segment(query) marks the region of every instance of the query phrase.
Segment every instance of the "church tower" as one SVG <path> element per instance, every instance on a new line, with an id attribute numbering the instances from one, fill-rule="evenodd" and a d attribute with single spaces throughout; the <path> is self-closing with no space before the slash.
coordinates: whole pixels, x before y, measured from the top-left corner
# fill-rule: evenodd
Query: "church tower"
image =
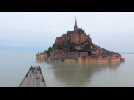
<path id="1" fill-rule="evenodd" d="M 78 29 L 76 17 L 75 20 L 74 31 Z"/>

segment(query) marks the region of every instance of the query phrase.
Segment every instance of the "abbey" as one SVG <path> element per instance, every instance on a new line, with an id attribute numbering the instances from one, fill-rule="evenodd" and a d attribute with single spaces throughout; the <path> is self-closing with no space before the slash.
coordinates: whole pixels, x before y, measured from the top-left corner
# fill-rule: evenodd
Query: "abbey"
<path id="1" fill-rule="evenodd" d="M 87 35 L 85 34 L 87 33 L 83 32 L 85 31 L 80 28 L 79 27 L 78 29 L 77 22 L 75 19 L 75 23 L 74 30 L 72 31 L 68 31 L 67 34 L 63 34 L 63 36 L 62 36 L 65 41 L 69 41 L 70 43 L 78 45 L 83 44 L 87 42 L 88 42 L 92 43 L 91 38 Z"/>
<path id="2" fill-rule="evenodd" d="M 65 42 L 67 42 L 71 44 L 79 45 L 86 44 L 92 44 L 92 41 L 89 35 L 85 35 L 87 34 L 84 32 L 85 31 L 80 28 L 78 28 L 76 19 L 75 21 L 74 30 L 72 31 L 67 31 L 67 33 L 62 35 L 61 37 L 57 37 L 55 43 L 58 45 L 64 45 Z"/>

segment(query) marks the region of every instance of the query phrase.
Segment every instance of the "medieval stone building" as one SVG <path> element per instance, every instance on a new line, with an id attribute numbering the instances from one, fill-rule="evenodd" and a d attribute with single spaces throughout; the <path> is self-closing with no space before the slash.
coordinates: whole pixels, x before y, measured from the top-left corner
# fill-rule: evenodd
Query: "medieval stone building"
<path id="1" fill-rule="evenodd" d="M 78 45 L 82 44 L 87 42 L 88 43 L 92 44 L 92 41 L 89 35 L 86 35 L 86 34 L 83 29 L 79 28 L 77 24 L 77 21 L 75 20 L 74 30 L 72 31 L 67 31 L 67 33 L 62 35 L 62 37 L 57 37 L 55 43 L 55 44 L 59 45 L 63 45 L 65 41 L 69 41 L 67 42 Z"/>
<path id="2" fill-rule="evenodd" d="M 54 44 L 56 48 L 57 49 L 53 50 L 53 52 L 54 56 L 52 56 L 56 59 L 61 58 L 63 59 L 68 57 L 69 58 L 76 58 L 80 56 L 88 56 L 89 54 L 89 50 L 93 44 L 91 39 L 89 35 L 86 35 L 86 34 L 83 29 L 82 29 L 78 27 L 76 19 L 75 20 L 74 30 L 70 31 L 67 31 L 67 33 L 62 35 L 61 37 L 56 37 L 55 43 Z M 82 49 L 83 47 L 83 51 Z M 86 48 L 88 49 L 85 49 Z"/>

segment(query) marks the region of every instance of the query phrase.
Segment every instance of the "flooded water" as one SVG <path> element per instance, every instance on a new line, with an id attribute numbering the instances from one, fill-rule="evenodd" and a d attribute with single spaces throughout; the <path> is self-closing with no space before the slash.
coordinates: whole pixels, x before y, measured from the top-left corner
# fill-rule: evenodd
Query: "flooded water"
<path id="1" fill-rule="evenodd" d="M 69 64 L 59 63 L 55 64 L 51 64 L 45 63 L 39 64 L 35 63 L 35 59 L 34 52 L 18 51 L 4 51 L 4 50 L 0 52 L 0 86 L 2 87 L 6 86 L 7 87 L 14 87 L 19 86 L 20 83 L 29 69 L 31 65 L 40 65 L 42 69 L 45 80 L 48 87 L 59 86 L 57 87 L 64 86 L 77 86 L 75 87 L 96 86 L 134 86 L 134 69 L 133 62 L 134 64 L 133 58 L 134 60 L 134 54 L 128 54 L 122 55 L 126 58 L 126 62 L 125 63 L 110 65 L 87 65 Z"/>

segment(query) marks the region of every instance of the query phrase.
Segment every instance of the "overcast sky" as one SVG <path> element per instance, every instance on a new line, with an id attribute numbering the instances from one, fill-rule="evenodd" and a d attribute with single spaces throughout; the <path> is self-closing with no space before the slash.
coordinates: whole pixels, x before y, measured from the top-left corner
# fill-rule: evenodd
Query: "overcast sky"
<path id="1" fill-rule="evenodd" d="M 58 13 L 58 12 L 10 12 L 0 12 L 0 48 L 10 48 L 14 47 L 21 48 L 34 48 L 38 49 L 39 48 L 46 49 L 54 43 L 55 37 L 59 36 L 65 33 L 69 30 L 73 30 L 74 22 L 76 16 L 77 20 L 78 26 L 84 29 L 87 34 L 90 34 L 91 38 L 92 38 L 93 42 L 107 49 L 118 51 L 124 51 L 128 52 L 130 51 L 134 51 L 134 13 L 132 12 L 80 12 L 70 12 L 66 13 L 62 12 Z"/>

